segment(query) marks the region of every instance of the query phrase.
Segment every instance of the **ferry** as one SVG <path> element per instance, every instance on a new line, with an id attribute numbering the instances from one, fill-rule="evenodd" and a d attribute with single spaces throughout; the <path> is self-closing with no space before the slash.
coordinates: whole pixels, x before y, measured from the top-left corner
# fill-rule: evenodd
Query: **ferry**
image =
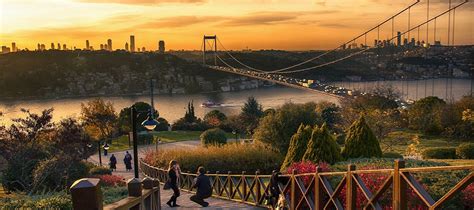
<path id="1" fill-rule="evenodd" d="M 201 107 L 208 108 L 212 108 L 219 107 L 223 104 L 211 101 L 207 101 L 203 103 L 202 102 Z"/>

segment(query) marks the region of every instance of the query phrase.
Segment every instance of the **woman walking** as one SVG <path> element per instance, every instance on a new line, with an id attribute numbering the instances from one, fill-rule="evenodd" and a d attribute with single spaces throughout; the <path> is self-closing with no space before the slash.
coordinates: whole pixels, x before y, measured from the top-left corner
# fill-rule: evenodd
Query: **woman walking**
<path id="1" fill-rule="evenodd" d="M 178 181 L 180 174 L 180 170 L 178 162 L 175 160 L 171 160 L 169 164 L 168 172 L 169 178 L 168 183 L 169 181 L 169 187 L 173 190 L 173 194 L 170 199 L 166 204 L 171 207 L 179 207 L 178 203 L 177 205 L 176 203 L 177 199 L 180 195 L 180 191 L 178 185 Z"/>

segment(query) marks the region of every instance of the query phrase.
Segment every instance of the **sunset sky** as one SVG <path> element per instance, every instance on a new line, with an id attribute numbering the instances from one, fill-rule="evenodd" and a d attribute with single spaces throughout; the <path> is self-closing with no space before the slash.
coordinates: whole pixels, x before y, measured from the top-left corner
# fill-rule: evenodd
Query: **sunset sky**
<path id="1" fill-rule="evenodd" d="M 167 49 L 200 49 L 203 34 L 211 35 L 217 34 L 228 49 L 276 49 L 295 50 L 328 49 L 334 47 L 373 26 L 417 0 L 0 0 L 0 45 L 11 46 L 11 42 L 16 42 L 19 48 L 35 49 L 37 43 L 43 43 L 49 48 L 51 42 L 84 48 L 86 39 L 90 40 L 91 45 L 96 49 L 110 37 L 113 41 L 113 49 L 123 48 L 131 34 L 135 35 L 137 47 L 145 47 L 150 50 L 156 50 L 158 41 L 165 40 Z M 456 11 L 455 40 L 456 44 L 474 44 L 474 3 L 471 1 Z M 412 9 L 412 26 L 426 20 L 426 0 L 422 1 Z M 437 39 L 445 43 L 447 39 L 448 15 L 437 21 Z M 448 8 L 447 0 L 431 0 L 430 16 L 440 13 Z M 403 31 L 407 29 L 407 13 L 395 21 L 395 30 Z M 391 23 L 381 28 L 380 38 L 388 38 L 391 34 Z M 367 43 L 372 44 L 377 31 L 369 35 Z M 426 38 L 426 26 L 421 31 L 421 40 Z M 430 43 L 433 39 L 433 23 L 430 27 Z M 411 36 L 417 38 L 417 32 L 413 32 Z M 461 0 L 453 0 L 454 6 Z M 365 42 L 362 38 L 359 43 Z"/>

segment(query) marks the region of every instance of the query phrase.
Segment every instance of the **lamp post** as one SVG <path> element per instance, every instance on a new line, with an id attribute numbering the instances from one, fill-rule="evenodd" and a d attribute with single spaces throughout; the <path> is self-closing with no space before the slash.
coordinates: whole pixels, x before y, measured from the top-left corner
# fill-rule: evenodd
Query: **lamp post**
<path id="1" fill-rule="evenodd" d="M 132 132 L 133 144 L 133 148 L 134 158 L 133 156 L 134 162 L 134 172 L 135 178 L 139 178 L 138 167 L 138 146 L 137 127 L 136 123 L 137 121 L 138 115 L 142 113 L 148 113 L 146 112 L 141 112 L 137 111 L 135 107 L 133 105 L 131 108 L 131 114 Z M 150 110 L 150 112 L 146 120 L 140 124 L 148 130 L 154 130 L 159 123 L 155 120 L 153 119 L 152 114 L 152 110 Z"/>

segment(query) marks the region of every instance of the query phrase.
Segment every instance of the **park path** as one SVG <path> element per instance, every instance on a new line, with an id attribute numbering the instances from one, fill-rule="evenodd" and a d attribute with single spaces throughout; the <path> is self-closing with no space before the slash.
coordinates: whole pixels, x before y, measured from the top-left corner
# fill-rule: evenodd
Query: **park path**
<path id="1" fill-rule="evenodd" d="M 162 209 L 252 209 L 264 209 L 257 207 L 237 202 L 220 199 L 212 197 L 206 200 L 210 204 L 208 208 L 203 208 L 199 205 L 191 201 L 190 200 L 190 196 L 194 194 L 182 191 L 181 190 L 181 195 L 178 199 L 178 204 L 182 207 L 176 208 L 170 208 L 165 204 L 172 195 L 172 190 L 161 190 L 161 197 Z M 115 175 L 122 176 L 126 180 L 134 177 L 133 171 L 126 171 L 125 166 L 123 160 L 125 155 L 125 151 L 121 151 L 117 152 L 113 152 L 108 154 L 108 156 L 102 156 L 102 163 L 104 166 L 108 166 L 109 159 L 112 153 L 116 156 L 117 160 L 117 170 L 112 173 Z M 188 141 L 183 141 L 171 143 L 165 143 L 158 145 L 159 149 L 163 149 L 190 148 L 194 148 L 200 145 L 200 141 L 196 140 L 192 140 Z M 155 145 L 149 145 L 145 146 L 138 147 L 138 154 L 139 158 L 143 158 L 146 152 L 150 150 L 155 150 Z M 98 164 L 99 162 L 98 154 L 95 154 L 88 159 L 88 161 L 93 163 Z M 129 148 L 128 152 L 133 155 L 133 150 Z"/>

